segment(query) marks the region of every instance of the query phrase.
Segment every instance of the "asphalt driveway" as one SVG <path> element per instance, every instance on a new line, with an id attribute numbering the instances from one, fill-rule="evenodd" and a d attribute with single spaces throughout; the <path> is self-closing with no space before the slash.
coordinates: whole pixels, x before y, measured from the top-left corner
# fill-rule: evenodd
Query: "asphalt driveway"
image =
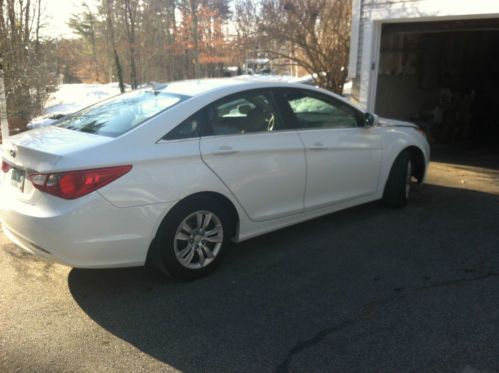
<path id="1" fill-rule="evenodd" d="M 78 371 L 96 372 L 152 371 L 221 372 L 499 372 L 499 165 L 495 158 L 470 163 L 450 157 L 431 166 L 427 184 L 415 190 L 409 206 L 401 210 L 391 210 L 374 203 L 350 209 L 254 239 L 234 246 L 217 272 L 208 278 L 188 283 L 174 282 L 142 269 L 106 270 L 79 270 L 46 263 L 22 252 L 0 234 L 0 372 L 33 371 L 39 372 Z"/>

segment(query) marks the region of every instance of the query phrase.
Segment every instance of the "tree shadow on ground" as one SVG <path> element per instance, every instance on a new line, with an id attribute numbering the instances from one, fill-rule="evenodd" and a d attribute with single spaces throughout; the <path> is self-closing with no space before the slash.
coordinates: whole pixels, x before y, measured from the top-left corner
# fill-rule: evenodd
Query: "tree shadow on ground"
<path id="1" fill-rule="evenodd" d="M 490 278 L 499 272 L 499 233 L 497 229 L 498 196 L 466 190 L 424 185 L 415 191 L 413 200 L 406 209 L 392 210 L 372 203 L 333 214 L 253 239 L 234 246 L 217 272 L 207 278 L 185 283 L 171 281 L 154 272 L 138 269 L 98 270 L 71 270 L 68 281 L 71 294 L 84 312 L 104 329 L 135 346 L 145 353 L 178 369 L 189 372 L 243 372 L 288 371 L 293 367 L 298 371 L 350 371 L 354 370 L 415 371 L 428 369 L 441 356 L 457 356 L 452 363 L 469 364 L 480 358 L 477 367 L 495 359 L 483 353 L 491 346 L 497 351 L 499 342 L 488 334 L 491 325 L 486 320 L 459 324 L 466 336 L 467 353 L 462 351 L 459 333 L 453 344 L 440 346 L 440 336 L 457 328 L 448 321 L 467 314 L 472 295 L 460 287 L 470 281 Z M 434 289 L 451 286 L 452 296 L 440 294 L 430 319 L 419 319 L 430 311 L 424 301 Z M 486 298 L 479 301 L 485 311 L 498 308 Z M 407 330 L 397 333 L 402 324 Z"/>

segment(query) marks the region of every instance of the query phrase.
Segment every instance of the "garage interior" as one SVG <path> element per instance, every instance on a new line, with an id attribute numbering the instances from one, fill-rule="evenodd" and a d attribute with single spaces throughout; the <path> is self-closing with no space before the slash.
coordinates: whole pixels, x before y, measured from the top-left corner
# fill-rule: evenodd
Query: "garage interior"
<path id="1" fill-rule="evenodd" d="M 375 112 L 382 116 L 415 122 L 425 129 L 431 142 L 438 144 L 456 144 L 474 147 L 499 148 L 499 19 L 470 20 L 383 24 L 375 108 Z"/>

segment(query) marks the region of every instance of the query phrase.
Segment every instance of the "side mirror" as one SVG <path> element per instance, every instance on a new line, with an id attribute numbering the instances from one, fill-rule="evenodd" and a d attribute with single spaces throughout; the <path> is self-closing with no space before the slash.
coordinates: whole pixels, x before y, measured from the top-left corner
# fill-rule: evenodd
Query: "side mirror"
<path id="1" fill-rule="evenodd" d="M 369 113 L 365 113 L 364 120 L 364 126 L 366 127 L 370 127 L 374 126 L 375 122 L 375 117 L 373 114 Z"/>

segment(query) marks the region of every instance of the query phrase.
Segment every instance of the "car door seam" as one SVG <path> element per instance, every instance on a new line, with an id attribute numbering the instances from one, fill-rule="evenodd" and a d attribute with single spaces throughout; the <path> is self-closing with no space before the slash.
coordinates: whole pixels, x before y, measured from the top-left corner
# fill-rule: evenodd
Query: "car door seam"
<path id="1" fill-rule="evenodd" d="M 306 198 L 309 181 L 308 175 L 309 171 L 308 169 L 309 167 L 308 156 L 306 146 L 304 141 L 299 131 L 295 130 L 296 133 L 299 139 L 303 146 L 303 152 L 305 160 L 305 182 L 303 194 L 303 206 L 302 213 L 306 211 Z"/>
<path id="2" fill-rule="evenodd" d="M 384 186 L 386 182 L 387 181 L 383 182 L 382 178 L 386 154 L 385 141 L 384 136 L 383 137 L 380 133 L 380 141 L 381 145 L 380 149 L 378 171 L 378 180 L 376 193 L 380 193 L 384 190 Z M 380 128 L 373 128 L 373 130 L 377 130 Z"/>
<path id="3" fill-rule="evenodd" d="M 253 221 L 244 207 L 239 200 L 230 189 L 226 183 L 223 180 L 209 165 L 204 158 L 203 153 L 201 148 L 201 144 L 203 137 L 199 137 L 198 147 L 200 158 L 202 162 L 215 176 L 222 183 L 226 189 L 238 204 L 244 212 L 249 220 Z"/>

